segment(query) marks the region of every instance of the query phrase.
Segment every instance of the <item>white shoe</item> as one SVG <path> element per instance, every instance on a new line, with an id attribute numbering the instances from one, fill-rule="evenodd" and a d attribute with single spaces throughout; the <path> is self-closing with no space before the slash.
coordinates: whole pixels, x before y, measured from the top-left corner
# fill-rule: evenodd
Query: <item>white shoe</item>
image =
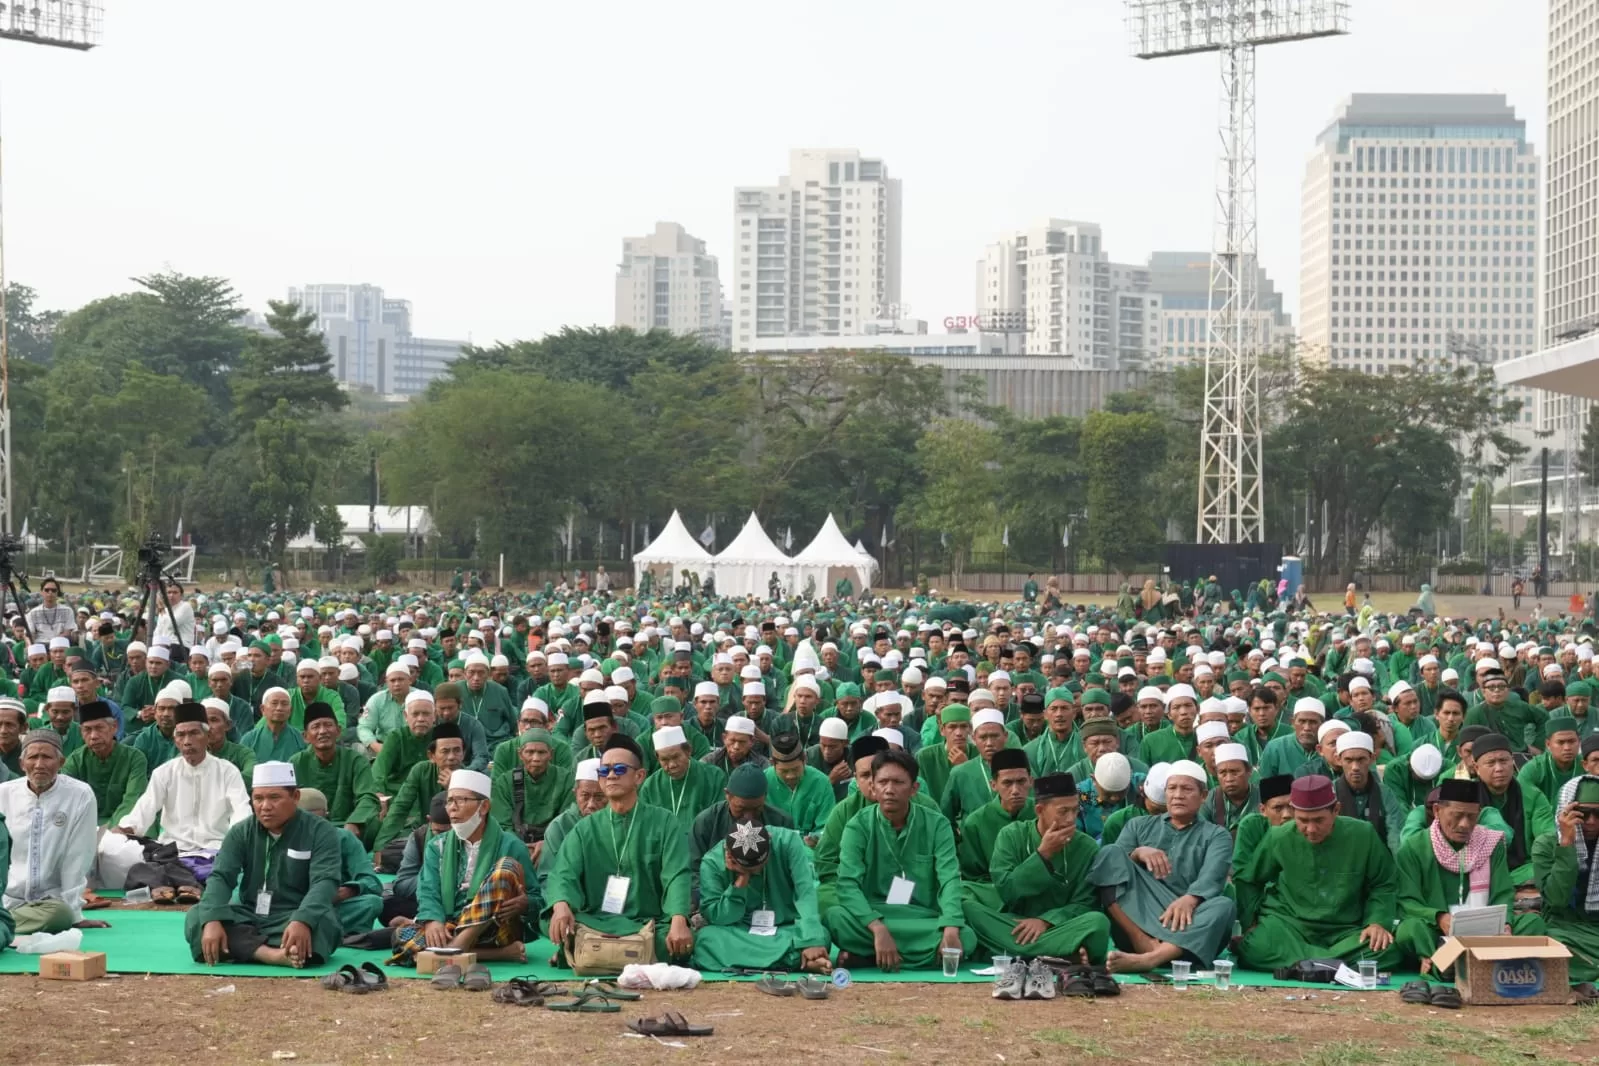
<path id="1" fill-rule="evenodd" d="M 992 994 L 992 998 L 1004 1000 L 1022 1000 L 1025 994 L 1027 971 L 1025 963 L 1019 960 L 1013 960 L 997 978 Z"/>
<path id="2" fill-rule="evenodd" d="M 1055 973 L 1041 961 L 1034 959 L 1026 967 L 1024 983 L 1024 998 L 1029 999 L 1045 1000 L 1056 998 L 1057 994 Z"/>

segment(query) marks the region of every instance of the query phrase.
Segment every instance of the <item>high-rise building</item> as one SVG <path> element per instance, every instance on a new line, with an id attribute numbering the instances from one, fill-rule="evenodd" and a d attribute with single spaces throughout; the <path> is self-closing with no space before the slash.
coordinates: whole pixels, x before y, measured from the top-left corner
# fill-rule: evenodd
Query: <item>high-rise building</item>
<path id="1" fill-rule="evenodd" d="M 1164 370 L 1178 365 L 1203 363 L 1208 343 L 1209 318 L 1212 299 L 1210 290 L 1211 252 L 1156 251 L 1152 254 L 1148 265 L 1149 288 L 1160 297 L 1159 351 L 1157 365 Z M 1276 350 L 1293 336 L 1291 317 L 1284 310 L 1282 295 L 1261 267 L 1255 272 L 1258 300 L 1255 336 L 1259 339 L 1263 351 Z"/>
<path id="2" fill-rule="evenodd" d="M 1025 327 L 1024 354 L 1060 356 L 1085 369 L 1136 369 L 1154 363 L 1159 351 L 1160 296 L 1151 291 L 1149 271 L 1145 266 L 1111 263 L 1098 224 L 1048 219 L 989 244 L 976 266 L 976 308 L 980 320 L 1011 316 Z"/>
<path id="3" fill-rule="evenodd" d="M 734 189 L 733 274 L 726 287 L 732 312 L 733 350 L 748 350 L 758 338 L 793 336 L 834 336 L 858 333 L 868 321 L 901 318 L 901 181 L 890 176 L 883 160 L 864 158 L 857 150 L 802 149 L 791 151 L 789 170 L 775 185 Z"/>
<path id="4" fill-rule="evenodd" d="M 697 336 L 719 345 L 723 343 L 723 304 L 716 257 L 707 254 L 705 242 L 689 234 L 678 223 L 658 222 L 652 235 L 624 239 L 622 258 L 616 277 L 616 325 L 630 327 L 642 333 L 659 328 L 683 336 Z"/>
<path id="5" fill-rule="evenodd" d="M 349 387 L 370 389 L 380 395 L 412 396 L 421 392 L 459 356 L 466 342 L 415 337 L 411 328 L 411 301 L 386 298 L 381 287 L 365 284 L 321 284 L 288 289 L 288 300 L 317 316 L 316 324 L 332 357 L 334 378 Z"/>
<path id="6" fill-rule="evenodd" d="M 1539 162 L 1520 119 L 1503 95 L 1355 94 L 1321 134 L 1305 171 L 1302 200 L 1300 341 L 1302 355 L 1338 367 L 1380 374 L 1399 366 L 1444 367 L 1472 361 L 1495 363 L 1534 351 L 1537 341 L 1537 263 Z M 1524 401 L 1522 437 L 1531 438 L 1534 422 L 1532 390 L 1516 387 L 1510 393 Z"/>

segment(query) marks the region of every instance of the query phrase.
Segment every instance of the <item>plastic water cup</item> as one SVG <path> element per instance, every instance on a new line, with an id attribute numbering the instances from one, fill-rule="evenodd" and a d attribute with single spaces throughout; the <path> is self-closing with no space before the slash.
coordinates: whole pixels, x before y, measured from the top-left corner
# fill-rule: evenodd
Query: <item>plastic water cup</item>
<path id="1" fill-rule="evenodd" d="M 128 905 L 134 905 L 152 902 L 152 894 L 149 888 L 141 887 L 126 892 L 124 896 L 124 902 Z"/>
<path id="2" fill-rule="evenodd" d="M 1008 955 L 994 955 L 992 958 L 992 965 L 995 972 L 995 980 L 997 981 L 1001 979 L 1012 962 L 1012 957 Z"/>
<path id="3" fill-rule="evenodd" d="M 943 975 L 948 978 L 957 976 L 963 953 L 961 948 L 942 948 L 941 953 Z"/>
<path id="4" fill-rule="evenodd" d="M 1378 964 L 1376 959 L 1366 959 L 1358 962 L 1360 983 L 1363 989 L 1372 990 L 1377 988 L 1378 980 Z"/>
<path id="5" fill-rule="evenodd" d="M 1215 988 L 1221 991 L 1226 991 L 1230 989 L 1230 978 L 1233 968 L 1233 962 L 1225 960 L 1216 960 L 1213 964 L 1215 976 Z"/>
<path id="6" fill-rule="evenodd" d="M 1180 986 L 1190 980 L 1191 974 L 1191 962 L 1186 960 L 1176 960 L 1171 963 L 1170 970 L 1170 975 L 1174 983 Z"/>

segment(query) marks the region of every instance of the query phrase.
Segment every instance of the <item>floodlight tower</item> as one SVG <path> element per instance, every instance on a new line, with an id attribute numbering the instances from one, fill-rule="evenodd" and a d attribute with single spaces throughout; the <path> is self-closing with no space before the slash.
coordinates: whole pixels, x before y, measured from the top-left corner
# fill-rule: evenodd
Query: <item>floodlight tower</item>
<path id="1" fill-rule="evenodd" d="M 1203 544 L 1263 541 L 1262 451 L 1258 385 L 1259 333 L 1257 278 L 1255 94 L 1255 47 L 1347 33 L 1347 0 L 1127 0 L 1127 17 L 1133 55 L 1147 59 L 1216 51 L 1221 57 L 1220 155 L 1218 160 L 1198 502 L 1197 540 Z"/>
<path id="2" fill-rule="evenodd" d="M 27 2 L 0 3 L 0 39 L 57 47 L 77 51 L 86 51 L 99 44 L 103 18 L 103 0 L 27 0 Z M 3 212 L 0 212 L 0 533 L 12 533 L 12 461 L 9 392 L 8 319 L 6 304 L 3 246 Z"/>

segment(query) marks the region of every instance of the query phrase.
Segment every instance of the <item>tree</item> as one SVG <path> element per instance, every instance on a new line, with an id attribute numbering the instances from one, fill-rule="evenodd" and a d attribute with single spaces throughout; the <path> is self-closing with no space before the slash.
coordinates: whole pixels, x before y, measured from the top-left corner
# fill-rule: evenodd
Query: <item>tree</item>
<path id="1" fill-rule="evenodd" d="M 628 327 L 601 327 L 577 328 L 569 326 L 536 342 L 525 341 L 482 348 L 469 347 L 452 366 L 452 377 L 458 380 L 479 371 L 522 370 L 553 380 L 585 383 L 622 392 L 630 389 L 634 376 L 652 365 L 668 367 L 677 372 L 692 373 L 726 358 L 726 353 L 694 337 L 681 337 L 660 329 L 640 333 Z"/>
<path id="2" fill-rule="evenodd" d="M 331 508 L 321 485 L 324 461 L 313 449 L 303 420 L 290 409 L 288 400 L 280 398 L 270 413 L 256 421 L 253 432 L 254 446 L 250 493 L 254 518 L 272 560 L 281 562 L 290 540 L 308 533 L 317 522 L 326 522 Z"/>
<path id="3" fill-rule="evenodd" d="M 995 488 L 1005 503 L 1006 520 L 1011 529 L 1012 549 L 1017 557 L 1033 560 L 1051 558 L 1070 517 L 1085 509 L 1087 473 L 1079 462 L 1083 421 L 1055 415 L 1041 419 L 1022 419 L 1002 410 L 995 413 L 1000 456 Z"/>
<path id="4" fill-rule="evenodd" d="M 300 416 L 343 409 L 349 400 L 332 375 L 332 360 L 321 335 L 314 330 L 316 315 L 302 312 L 297 304 L 270 300 L 267 322 L 273 333 L 251 333 L 244 343 L 234 386 L 237 409 L 242 420 L 251 420 L 273 410 L 280 400 L 287 402 L 289 409 Z"/>
<path id="5" fill-rule="evenodd" d="M 53 331 L 63 316 L 61 311 L 36 312 L 37 293 L 32 288 L 15 282 L 6 284 L 5 295 L 7 334 L 7 353 L 15 368 L 15 361 L 19 360 L 46 365 L 51 361 L 53 344 Z"/>
<path id="6" fill-rule="evenodd" d="M 1146 482 L 1163 461 L 1165 441 L 1160 417 L 1150 412 L 1118 414 L 1099 410 L 1083 420 L 1080 460 L 1087 473 L 1087 550 L 1122 574 L 1155 559 L 1163 536 Z"/>
<path id="7" fill-rule="evenodd" d="M 957 589 L 974 540 L 997 529 L 1001 518 L 993 487 L 992 469 L 999 457 L 999 438 L 993 430 L 946 417 L 933 423 L 916 443 L 916 466 L 919 473 L 918 485 L 902 506 L 899 516 L 901 527 L 912 526 L 935 535 L 948 534 L 951 571 Z"/>

